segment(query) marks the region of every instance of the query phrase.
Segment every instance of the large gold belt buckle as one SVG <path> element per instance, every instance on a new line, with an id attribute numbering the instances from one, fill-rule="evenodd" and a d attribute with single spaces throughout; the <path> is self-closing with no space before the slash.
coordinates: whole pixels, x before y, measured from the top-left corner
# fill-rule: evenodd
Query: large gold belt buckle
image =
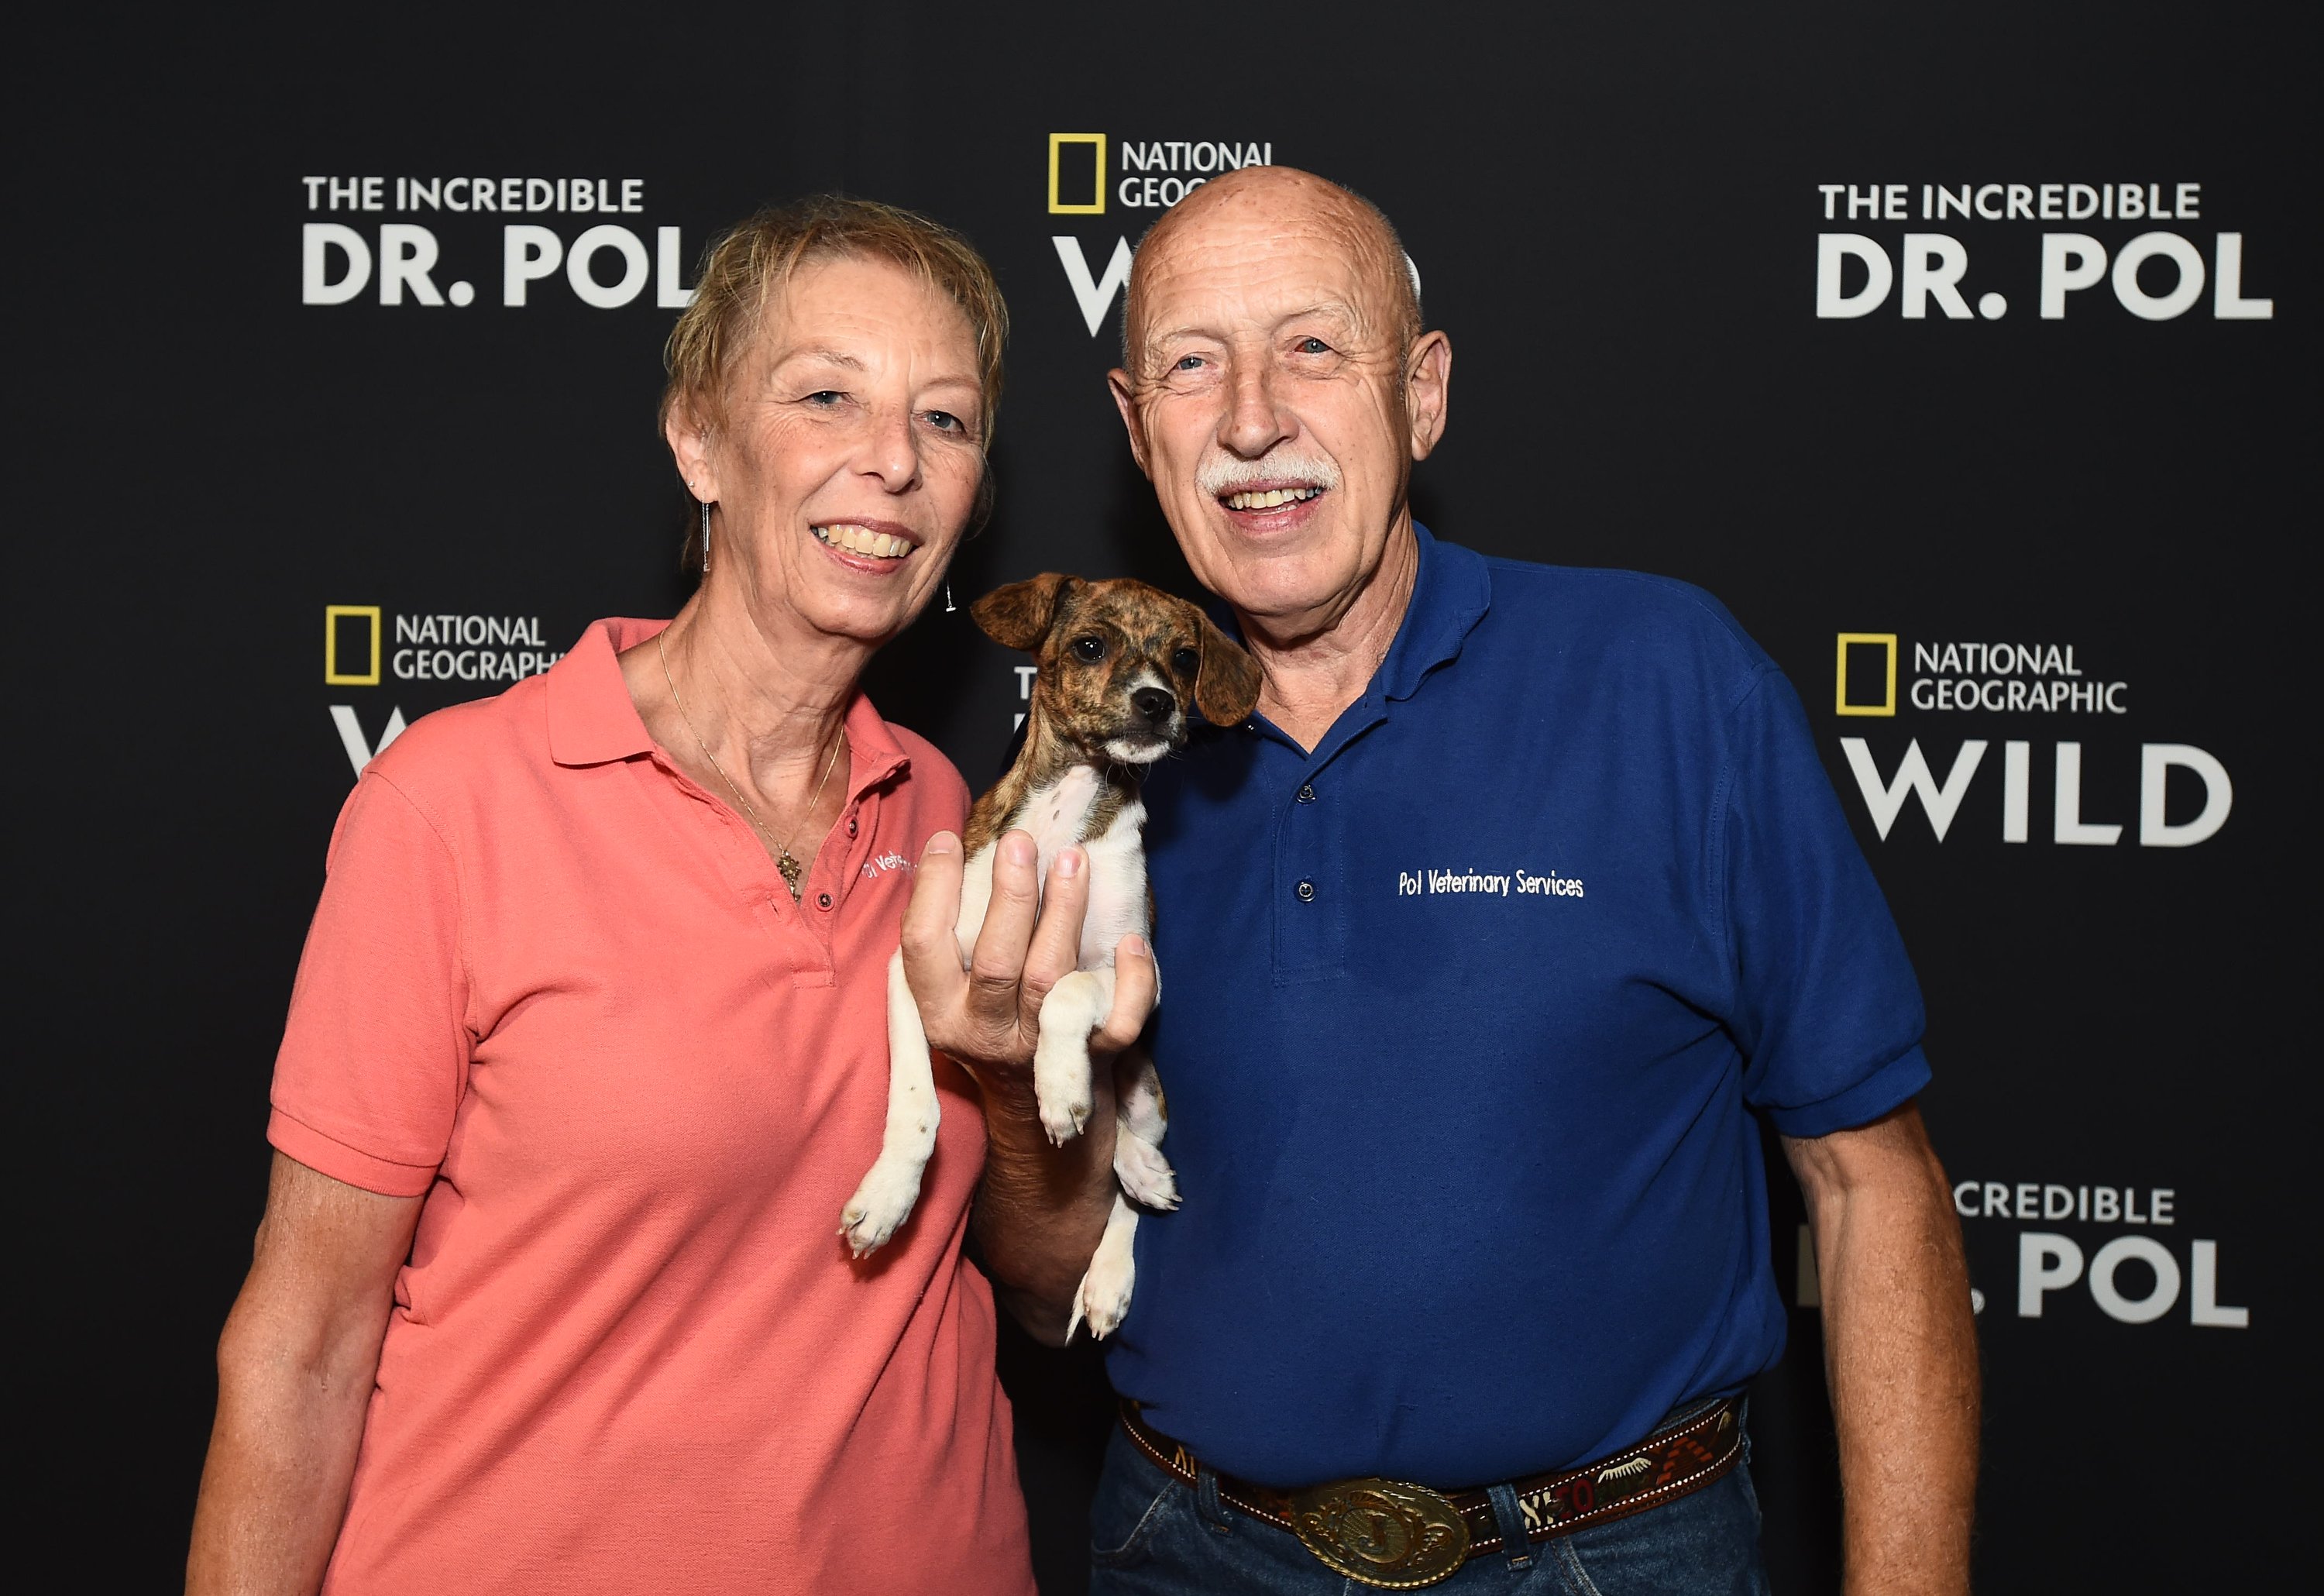
<path id="1" fill-rule="evenodd" d="M 1310 1553 L 1333 1570 L 1367 1585 L 1388 1590 L 1409 1590 L 1434 1584 L 1456 1572 L 1466 1560 L 1471 1535 L 1466 1522 L 1447 1499 L 1424 1487 L 1375 1477 L 1333 1482 L 1291 1495 L 1289 1518 L 1294 1530 Z"/>

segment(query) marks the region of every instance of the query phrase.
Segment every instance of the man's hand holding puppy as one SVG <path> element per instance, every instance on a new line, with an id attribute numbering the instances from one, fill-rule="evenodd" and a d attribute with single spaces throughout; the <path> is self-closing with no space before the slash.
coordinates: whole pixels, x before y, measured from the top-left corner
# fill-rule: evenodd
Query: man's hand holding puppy
<path id="1" fill-rule="evenodd" d="M 1093 1109 L 1083 1135 L 1052 1148 L 1039 1121 L 1031 1070 L 1041 1005 L 1052 986 L 1074 969 L 1089 895 L 1086 854 L 1077 846 L 1058 854 L 1043 890 L 1033 838 L 1013 830 L 995 848 L 991 900 L 967 969 L 963 969 L 954 941 L 965 862 L 961 839 L 947 832 L 933 836 L 923 854 L 902 934 L 905 969 L 932 1046 L 968 1068 L 984 1092 L 989 1149 L 983 1186 L 971 1221 L 994 1274 L 1006 1305 L 1045 1340 L 1062 1344 L 1075 1287 L 1102 1234 L 1112 1202 L 1115 1121 L 1111 1071 L 1093 1070 Z M 1089 1040 L 1093 1056 L 1106 1058 L 1135 1042 L 1156 1002 L 1155 962 L 1142 936 L 1125 936 L 1117 948 L 1115 998 L 1111 1016 Z"/>

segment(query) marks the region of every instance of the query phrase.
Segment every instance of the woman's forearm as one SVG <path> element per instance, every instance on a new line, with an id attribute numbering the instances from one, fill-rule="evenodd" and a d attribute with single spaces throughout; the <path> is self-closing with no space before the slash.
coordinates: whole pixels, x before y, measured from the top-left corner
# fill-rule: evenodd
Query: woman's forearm
<path id="1" fill-rule="evenodd" d="M 218 1407 L 197 1505 L 187 1587 L 195 1596 L 254 1596 L 312 1591 L 321 1583 L 344 1515 L 392 1301 L 394 1278 L 409 1250 L 420 1199 L 385 1196 L 344 1184 L 277 1153 L 250 1273 L 230 1314 L 218 1348 Z"/>
<path id="2" fill-rule="evenodd" d="M 282 1333 L 244 1293 L 221 1342 L 218 1359 L 219 1402 L 197 1507 L 187 1582 L 191 1596 L 305 1593 L 318 1588 L 340 1526 L 375 1374 L 380 1337 L 373 1333 L 368 1349 L 318 1345 Z"/>

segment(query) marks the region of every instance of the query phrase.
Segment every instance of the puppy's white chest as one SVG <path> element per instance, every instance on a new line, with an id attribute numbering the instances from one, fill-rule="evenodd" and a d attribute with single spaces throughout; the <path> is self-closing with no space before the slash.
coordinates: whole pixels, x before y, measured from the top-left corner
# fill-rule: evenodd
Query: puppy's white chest
<path id="1" fill-rule="evenodd" d="M 1083 829 L 1102 787 L 1095 770 L 1084 764 L 1069 768 L 1057 781 L 1033 792 L 1017 826 L 1033 836 L 1038 851 L 1038 880 L 1046 882 L 1057 853 L 1081 840 Z"/>
<path id="2" fill-rule="evenodd" d="M 1080 943 L 1079 964 L 1083 970 L 1112 966 L 1118 943 L 1127 935 L 1150 936 L 1142 842 L 1145 812 L 1140 802 L 1133 798 L 1124 802 L 1104 833 L 1084 841 L 1091 874 L 1091 891 Z"/>
<path id="3" fill-rule="evenodd" d="M 1091 870 L 1091 891 L 1078 953 L 1082 969 L 1111 967 L 1118 941 L 1128 934 L 1149 935 L 1142 846 L 1143 806 L 1134 798 L 1123 802 L 1102 834 L 1084 837 L 1092 808 L 1104 789 L 1097 771 L 1090 766 L 1074 766 L 1055 781 L 1035 790 L 1010 826 L 1031 835 L 1038 848 L 1037 880 L 1046 884 L 1058 853 L 1072 845 L 1081 845 Z M 964 961 L 968 958 L 990 904 L 992 850 L 989 844 L 968 862 L 957 934 Z"/>

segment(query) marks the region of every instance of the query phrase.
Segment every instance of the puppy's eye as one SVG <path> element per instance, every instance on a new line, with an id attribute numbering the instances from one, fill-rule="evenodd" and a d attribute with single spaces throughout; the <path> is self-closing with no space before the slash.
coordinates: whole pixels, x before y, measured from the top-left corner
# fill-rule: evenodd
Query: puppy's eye
<path id="1" fill-rule="evenodd" d="M 1200 658 L 1196 649 L 1181 647 L 1172 656 L 1173 669 L 1180 674 L 1190 677 L 1198 673 Z"/>
<path id="2" fill-rule="evenodd" d="M 1086 635 L 1074 640 L 1070 645 L 1073 652 L 1077 659 L 1086 663 L 1097 663 L 1103 660 L 1106 650 L 1104 640 L 1095 635 Z"/>

